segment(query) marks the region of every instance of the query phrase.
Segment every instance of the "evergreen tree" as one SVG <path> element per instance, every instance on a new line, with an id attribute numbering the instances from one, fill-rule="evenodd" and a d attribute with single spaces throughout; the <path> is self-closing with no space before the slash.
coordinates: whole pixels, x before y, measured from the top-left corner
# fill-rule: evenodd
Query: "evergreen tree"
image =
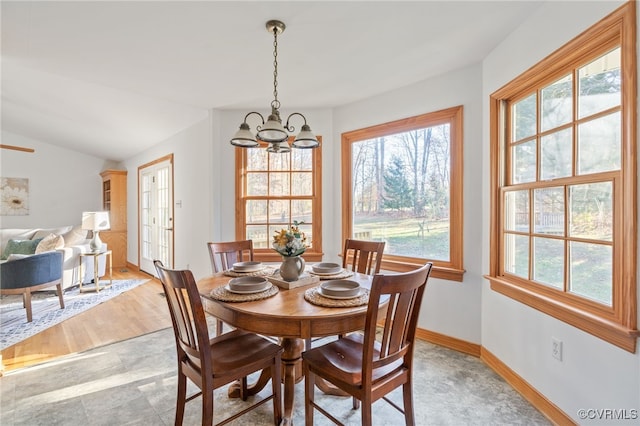
<path id="1" fill-rule="evenodd" d="M 384 207 L 400 211 L 402 208 L 411 207 L 413 202 L 413 192 L 406 177 L 406 170 L 401 158 L 394 155 L 391 159 L 390 163 L 383 176 L 384 182 L 384 193 L 382 197 Z"/>

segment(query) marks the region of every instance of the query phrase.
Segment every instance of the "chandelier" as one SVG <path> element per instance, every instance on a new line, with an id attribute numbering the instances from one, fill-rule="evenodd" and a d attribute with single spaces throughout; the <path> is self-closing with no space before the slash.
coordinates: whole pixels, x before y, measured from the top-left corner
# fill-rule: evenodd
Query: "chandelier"
<path id="1" fill-rule="evenodd" d="M 267 30 L 274 35 L 274 51 L 273 94 L 274 98 L 271 103 L 271 113 L 265 122 L 263 115 L 256 111 L 249 112 L 230 142 L 232 145 L 244 148 L 251 148 L 260 146 L 258 140 L 269 144 L 267 151 L 274 153 L 283 153 L 290 152 L 290 148 L 287 142 L 290 133 L 295 133 L 295 128 L 290 123 L 291 117 L 300 116 L 304 122 L 298 134 L 295 138 L 291 147 L 305 149 L 319 147 L 319 142 L 306 121 L 306 117 L 302 114 L 297 112 L 291 113 L 287 118 L 285 125 L 283 126 L 279 111 L 280 105 L 277 88 L 278 66 L 278 35 L 284 32 L 286 24 L 277 20 L 271 20 L 266 23 Z M 252 132 L 247 120 L 250 115 L 260 116 L 261 124 L 256 127 L 257 133 Z"/>

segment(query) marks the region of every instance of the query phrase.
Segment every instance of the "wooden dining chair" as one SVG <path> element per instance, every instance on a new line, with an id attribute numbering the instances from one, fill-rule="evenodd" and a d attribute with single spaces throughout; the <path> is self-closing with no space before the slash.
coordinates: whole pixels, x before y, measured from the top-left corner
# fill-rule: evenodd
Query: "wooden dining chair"
<path id="1" fill-rule="evenodd" d="M 371 275 L 379 272 L 381 268 L 383 253 L 385 245 L 385 241 L 370 241 L 350 239 L 346 239 L 342 256 L 342 268 L 349 269 L 354 272 Z M 313 342 L 326 339 L 327 336 L 314 339 L 309 338 L 305 339 L 305 349 L 311 349 Z M 342 335 L 337 336 L 342 338 Z"/>
<path id="2" fill-rule="evenodd" d="M 222 272 L 232 268 L 234 263 L 244 261 L 253 261 L 254 255 L 253 244 L 253 240 L 238 240 L 240 241 L 220 242 L 208 242 L 207 245 L 209 252 L 211 263 L 213 273 Z"/>
<path id="3" fill-rule="evenodd" d="M 343 268 L 350 267 L 351 271 L 371 275 L 379 273 L 381 267 L 385 241 L 369 241 L 350 239 L 346 239 L 343 252 Z"/>
<path id="4" fill-rule="evenodd" d="M 214 338 L 210 339 L 204 310 L 198 289 L 192 273 L 188 270 L 173 270 L 165 268 L 159 260 L 155 260 L 154 264 L 165 293 L 172 321 L 176 343 L 178 367 L 177 405 L 174 425 L 182 425 L 186 402 L 202 395 L 202 425 L 212 425 L 214 412 L 214 390 L 232 382 L 241 381 L 240 393 L 244 401 L 247 397 L 247 376 L 255 372 L 267 369 L 271 371 L 272 391 L 271 396 L 266 397 L 222 421 L 219 425 L 237 418 L 269 400 L 273 400 L 274 424 L 278 425 L 282 421 L 281 388 L 281 356 L 283 348 L 255 334 L 239 330 L 234 330 Z M 199 388 L 200 392 L 186 397 L 187 377 Z"/>
<path id="5" fill-rule="evenodd" d="M 303 367 L 305 378 L 305 421 L 308 426 L 313 425 L 314 408 L 337 424 L 342 424 L 327 411 L 315 403 L 314 396 L 316 381 L 321 379 L 327 381 L 354 398 L 354 409 L 362 402 L 361 413 L 362 425 L 366 426 L 371 425 L 372 419 L 371 404 L 381 397 L 405 415 L 405 424 L 411 425 L 415 424 L 412 389 L 412 373 L 414 344 L 420 308 L 432 264 L 428 263 L 419 269 L 406 273 L 388 275 L 378 274 L 374 277 L 369 297 L 364 333 L 355 333 L 319 347 L 303 352 Z M 391 401 L 385 395 L 401 385 L 403 389 L 403 409 Z M 381 299 L 386 297 L 390 298 L 386 307 L 385 321 L 378 334 L 377 322 Z"/>
<path id="6" fill-rule="evenodd" d="M 218 273 L 232 268 L 234 263 L 244 261 L 254 261 L 253 240 L 238 240 L 240 241 L 220 242 L 208 242 L 207 245 L 210 257 L 212 272 Z M 217 318 L 216 323 L 216 335 L 222 334 L 223 328 L 223 322 Z"/>

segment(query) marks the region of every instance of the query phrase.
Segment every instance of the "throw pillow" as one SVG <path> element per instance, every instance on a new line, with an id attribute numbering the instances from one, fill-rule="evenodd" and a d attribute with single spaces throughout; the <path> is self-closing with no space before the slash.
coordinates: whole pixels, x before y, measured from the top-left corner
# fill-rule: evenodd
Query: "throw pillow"
<path id="1" fill-rule="evenodd" d="M 47 236 L 43 238 L 37 246 L 35 252 L 36 254 L 48 251 L 51 251 L 65 247 L 64 246 L 64 240 L 62 236 L 51 233 Z"/>
<path id="2" fill-rule="evenodd" d="M 76 245 L 85 244 L 87 241 L 87 237 L 88 231 L 82 230 L 81 226 L 74 226 L 70 231 L 62 235 L 66 246 L 68 247 Z"/>
<path id="3" fill-rule="evenodd" d="M 2 255 L 1 259 L 6 260 L 12 254 L 34 254 L 37 246 L 42 239 L 38 239 L 30 240 L 9 240 Z"/>

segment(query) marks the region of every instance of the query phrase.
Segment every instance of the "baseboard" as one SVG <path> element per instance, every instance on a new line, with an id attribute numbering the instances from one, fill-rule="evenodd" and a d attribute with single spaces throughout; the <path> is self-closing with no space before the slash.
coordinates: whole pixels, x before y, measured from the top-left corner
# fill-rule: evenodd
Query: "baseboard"
<path id="1" fill-rule="evenodd" d="M 480 359 L 491 368 L 499 375 L 554 424 L 557 425 L 578 425 L 569 416 L 521 377 L 511 369 L 493 354 L 485 348 L 481 348 L 481 354 Z"/>
<path id="2" fill-rule="evenodd" d="M 480 358 L 484 363 L 492 369 L 539 411 L 553 423 L 557 425 L 577 425 L 570 417 L 538 391 L 489 351 L 480 345 L 431 331 L 418 328 L 416 332 L 416 337 L 429 342 L 435 344 Z"/>
<path id="3" fill-rule="evenodd" d="M 473 343 L 428 330 L 418 328 L 416 331 L 416 337 L 423 340 L 454 350 L 471 355 L 479 358 L 481 354 L 481 345 Z"/>

